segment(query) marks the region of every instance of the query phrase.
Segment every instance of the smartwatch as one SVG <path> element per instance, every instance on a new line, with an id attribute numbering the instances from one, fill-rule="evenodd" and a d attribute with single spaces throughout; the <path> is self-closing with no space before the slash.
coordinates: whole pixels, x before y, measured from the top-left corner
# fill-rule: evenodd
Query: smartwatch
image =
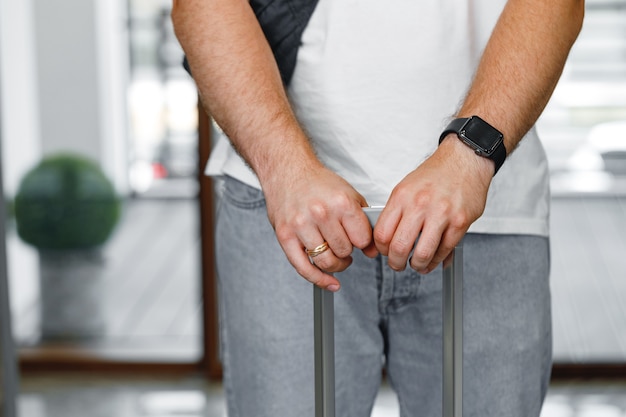
<path id="1" fill-rule="evenodd" d="M 477 155 L 488 158 L 494 161 L 495 165 L 494 176 L 503 164 L 506 158 L 506 151 L 503 139 L 503 134 L 495 128 L 479 117 L 474 115 L 468 118 L 458 118 L 451 121 L 440 136 L 439 145 L 447 135 L 451 133 L 456 133 L 460 140 L 474 150 Z"/>

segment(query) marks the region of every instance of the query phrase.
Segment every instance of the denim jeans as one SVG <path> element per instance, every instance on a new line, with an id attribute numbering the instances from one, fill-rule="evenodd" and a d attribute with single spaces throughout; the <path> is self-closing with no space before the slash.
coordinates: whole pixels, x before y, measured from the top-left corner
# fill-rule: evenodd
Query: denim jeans
<path id="1" fill-rule="evenodd" d="M 226 177 L 220 202 L 216 230 L 221 349 L 229 417 L 305 417 L 314 415 L 313 287 L 295 272 L 283 253 L 268 221 L 262 192 Z M 549 243 L 547 238 L 521 235 L 489 235 L 467 234 L 464 245 L 464 417 L 538 417 L 549 380 L 551 360 L 551 329 L 549 276 Z M 403 272 L 391 271 L 382 255 L 371 260 L 355 249 L 353 265 L 338 275 L 343 287 L 335 296 L 336 408 L 339 417 L 365 417 L 370 415 L 381 382 L 382 368 L 398 397 L 402 417 L 439 417 L 442 413 L 442 365 L 441 268 L 423 276 L 410 269 Z"/>

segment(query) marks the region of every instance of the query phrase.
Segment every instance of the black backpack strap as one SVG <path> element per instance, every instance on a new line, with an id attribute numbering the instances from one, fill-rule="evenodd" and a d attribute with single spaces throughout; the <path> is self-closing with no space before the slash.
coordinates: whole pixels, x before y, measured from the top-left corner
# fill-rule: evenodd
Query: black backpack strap
<path id="1" fill-rule="evenodd" d="M 251 0 L 250 3 L 274 54 L 284 84 L 288 85 L 295 69 L 297 54 L 302 35 L 317 4 L 317 0 Z"/>
<path id="2" fill-rule="evenodd" d="M 258 20 L 275 57 L 284 85 L 288 85 L 295 69 L 297 54 L 302 35 L 315 8 L 318 0 L 250 0 L 250 4 Z M 191 74 L 188 63 L 185 56 L 183 63 L 184 68 Z"/>

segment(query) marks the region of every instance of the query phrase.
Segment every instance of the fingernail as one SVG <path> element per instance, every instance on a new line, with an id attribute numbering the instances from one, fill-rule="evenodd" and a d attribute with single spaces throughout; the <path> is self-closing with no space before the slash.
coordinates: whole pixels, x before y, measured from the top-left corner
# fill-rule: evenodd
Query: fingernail
<path id="1" fill-rule="evenodd" d="M 326 289 L 332 292 L 336 292 L 339 291 L 340 287 L 341 286 L 336 284 L 332 284 L 328 286 L 327 285 Z"/>

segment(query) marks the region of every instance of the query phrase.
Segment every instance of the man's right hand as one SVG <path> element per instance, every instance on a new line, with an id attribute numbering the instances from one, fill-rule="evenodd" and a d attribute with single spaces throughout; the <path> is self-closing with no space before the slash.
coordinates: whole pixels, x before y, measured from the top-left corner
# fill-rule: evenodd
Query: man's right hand
<path id="1" fill-rule="evenodd" d="M 309 168 L 293 167 L 296 172 L 282 173 L 264 185 L 268 214 L 279 242 L 290 262 L 301 276 L 319 287 L 332 291 L 338 291 L 341 283 L 330 274 L 345 270 L 352 262 L 351 254 L 354 247 L 362 249 L 366 255 L 374 257 L 377 252 L 372 239 L 372 230 L 362 208 L 367 205 L 365 198 L 343 179 L 319 163 Z M 311 250 L 324 244 L 328 242 L 328 249 L 310 258 L 306 250 Z"/>

